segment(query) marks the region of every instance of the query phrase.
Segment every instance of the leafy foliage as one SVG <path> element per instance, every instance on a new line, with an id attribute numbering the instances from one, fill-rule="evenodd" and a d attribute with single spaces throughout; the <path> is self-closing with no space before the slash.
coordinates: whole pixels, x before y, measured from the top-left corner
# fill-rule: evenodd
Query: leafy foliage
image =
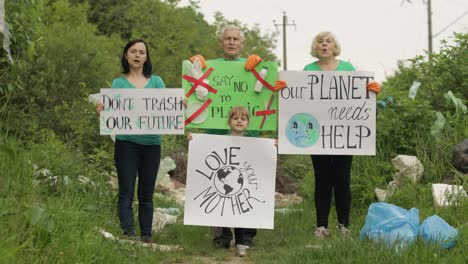
<path id="1" fill-rule="evenodd" d="M 118 243 L 104 243 L 96 230 L 97 225 L 115 233 L 119 231 L 115 205 L 116 194 L 107 184 L 108 176 L 115 173 L 111 140 L 98 135 L 98 119 L 94 112 L 94 106 L 87 102 L 88 95 L 110 85 L 110 81 L 120 73 L 120 55 L 123 45 L 131 38 L 144 38 L 149 43 L 156 73 L 164 79 L 168 87 L 180 87 L 181 61 L 200 53 L 209 59 L 223 56 L 215 33 L 227 24 L 234 24 L 244 29 L 246 36 L 246 47 L 241 55 L 258 54 L 265 60 L 277 60 L 273 52 L 276 34 L 262 34 L 258 27 L 249 28 L 238 21 L 228 21 L 218 12 L 214 25 L 207 23 L 193 0 L 189 7 L 178 7 L 179 0 L 94 0 L 26 0 L 22 1 L 5 1 L 6 19 L 11 27 L 11 51 L 15 63 L 11 64 L 2 50 L 0 54 L 0 210 L 0 262 L 80 263 L 121 262 L 204 262 L 192 256 L 207 255 L 217 259 L 226 259 L 225 252 L 219 252 L 206 246 L 211 242 L 204 229 L 197 227 L 186 227 L 179 223 L 157 234 L 158 243 L 179 243 L 187 249 L 183 253 L 161 252 L 157 254 Z M 450 164 L 452 146 L 468 136 L 468 116 L 443 97 L 449 90 L 466 105 L 468 89 L 468 34 L 454 34 L 454 45 L 446 43 L 438 54 L 433 54 L 430 61 L 420 56 L 399 65 L 399 71 L 384 83 L 381 98 L 393 97 L 394 103 L 378 110 L 377 123 L 377 155 L 373 157 L 354 157 L 352 176 L 353 207 L 351 230 L 358 230 L 363 223 L 367 206 L 375 200 L 373 188 L 386 186 L 395 172 L 389 160 L 398 154 L 416 155 L 426 167 L 422 185 L 409 185 L 397 191 L 390 202 L 405 207 L 418 206 L 424 216 L 436 213 L 465 233 L 468 228 L 463 223 L 467 205 L 466 201 L 456 208 L 434 209 L 430 203 L 430 183 L 454 176 L 455 183 L 467 186 L 466 176 L 456 172 Z M 275 216 L 275 231 L 259 232 L 259 242 L 251 257 L 254 262 L 273 263 L 314 262 L 318 259 L 336 263 L 350 261 L 368 263 L 377 261 L 392 262 L 461 262 L 466 259 L 466 236 L 461 239 L 459 247 L 449 252 L 433 249 L 421 244 L 399 254 L 359 241 L 332 240 L 334 251 L 316 250 L 296 245 L 313 243 L 310 237 L 313 214 L 312 201 L 300 206 L 304 213 Z M 307 200 L 312 198 L 314 183 L 312 166 L 308 156 L 280 158 L 280 166 L 293 176 L 303 180 L 300 192 Z M 164 137 L 162 152 L 166 155 L 185 151 L 187 143 L 183 136 Z M 445 117 L 446 124 L 437 136 L 431 136 L 430 131 L 437 111 Z M 415 99 L 408 99 L 407 90 L 416 79 L 423 83 Z M 97 185 L 84 185 L 78 182 L 81 175 L 90 179 Z"/>
<path id="2" fill-rule="evenodd" d="M 12 43 L 11 48 L 15 62 L 12 66 L 4 54 L 0 54 L 0 99 L 2 103 L 0 113 L 5 121 L 3 128 L 27 141 L 34 139 L 36 132 L 43 128 L 52 129 L 60 139 L 74 144 L 86 152 L 93 150 L 91 146 L 104 144 L 103 137 L 97 136 L 97 119 L 93 112 L 91 105 L 87 106 L 86 99 L 90 93 L 97 93 L 101 87 L 109 87 L 112 79 L 120 74 L 120 57 L 123 46 L 129 38 L 144 38 L 149 44 L 155 73 L 163 78 L 167 87 L 181 87 L 181 62 L 195 54 L 202 54 L 208 58 L 215 58 L 221 52 L 216 39 L 216 26 L 208 24 L 197 10 L 196 2 L 186 7 L 177 7 L 178 1 L 133 0 L 129 1 L 105 0 L 94 1 L 76 0 L 48 0 L 46 1 L 6 1 L 6 20 L 11 22 Z M 249 32 L 251 46 L 263 46 L 268 49 L 271 36 L 261 34 L 257 28 Z M 24 120 L 20 124 L 15 120 Z"/>
<path id="3" fill-rule="evenodd" d="M 441 111 L 446 110 L 443 96 L 446 92 L 451 91 L 458 97 L 463 99 L 466 103 L 468 96 L 468 34 L 459 33 L 455 33 L 453 37 L 454 45 L 450 45 L 446 40 L 442 40 L 442 46 L 440 52 L 432 54 L 430 61 L 425 56 L 418 56 L 413 59 L 408 60 L 409 65 L 406 65 L 400 61 L 398 73 L 388 79 L 384 84 L 382 95 L 384 97 L 391 94 L 397 97 L 407 97 L 407 90 L 415 80 L 421 82 L 422 84 L 418 91 L 417 99 L 421 101 L 428 101 L 435 111 Z"/>

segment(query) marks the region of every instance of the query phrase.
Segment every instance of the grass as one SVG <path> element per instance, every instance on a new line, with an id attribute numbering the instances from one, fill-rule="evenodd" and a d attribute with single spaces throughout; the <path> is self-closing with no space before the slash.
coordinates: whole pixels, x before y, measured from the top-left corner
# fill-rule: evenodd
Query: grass
<path id="1" fill-rule="evenodd" d="M 0 263 L 204 263 L 209 259 L 213 264 L 235 260 L 233 252 L 214 248 L 207 227 L 183 226 L 181 216 L 178 223 L 168 226 L 152 236 L 157 244 L 181 245 L 184 250 L 176 252 L 155 252 L 151 250 L 113 241 L 105 240 L 99 232 L 99 227 L 116 235 L 121 233 L 116 210 L 116 193 L 107 182 L 107 177 L 103 175 L 112 160 L 111 154 L 99 150 L 95 156 L 84 157 L 69 146 L 56 139 L 52 134 L 46 134 L 27 146 L 11 137 L 0 135 L 0 224 Z M 466 215 L 468 215 L 468 204 L 466 200 L 456 207 L 436 208 L 432 207 L 431 179 L 441 177 L 429 172 L 430 178 L 419 184 L 408 184 L 396 191 L 389 202 L 407 209 L 415 207 L 420 211 L 420 222 L 430 215 L 437 214 L 457 229 L 461 234 L 457 246 L 450 250 L 443 250 L 419 240 L 404 250 L 398 251 L 358 239 L 359 231 L 364 224 L 368 206 L 375 200 L 373 190 L 377 186 L 383 187 L 391 180 L 392 168 L 377 157 L 355 157 L 352 178 L 353 204 L 350 228 L 353 232 L 352 239 L 343 239 L 337 235 L 335 213 L 333 208 L 330 218 L 332 237 L 324 242 L 313 239 L 315 216 L 312 197 L 314 181 L 309 159 L 302 156 L 299 160 L 302 165 L 296 172 L 304 177 L 301 192 L 307 199 L 301 204 L 294 206 L 299 210 L 287 214 L 275 213 L 275 230 L 260 230 L 255 245 L 243 261 L 252 263 L 465 263 L 468 253 L 464 249 L 468 248 Z M 437 157 L 445 167 L 449 157 L 428 151 L 421 161 L 431 170 Z M 176 207 L 176 202 L 156 196 L 155 207 Z M 282 163 L 286 170 L 294 171 L 294 157 L 287 157 Z M 79 176 L 89 177 L 96 185 L 81 184 L 78 180 Z M 51 172 L 45 176 L 37 171 L 45 168 Z M 48 177 L 57 177 L 52 181 L 44 180 Z M 434 171 L 443 171 L 438 166 Z"/>

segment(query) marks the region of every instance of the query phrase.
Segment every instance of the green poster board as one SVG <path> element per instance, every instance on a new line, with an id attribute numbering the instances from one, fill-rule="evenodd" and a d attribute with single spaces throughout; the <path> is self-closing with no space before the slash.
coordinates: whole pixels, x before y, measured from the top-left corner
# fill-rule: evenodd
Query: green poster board
<path id="1" fill-rule="evenodd" d="M 277 122 L 278 94 L 260 83 L 252 72 L 246 70 L 244 67 L 245 62 L 215 61 L 207 61 L 206 67 L 203 71 L 204 74 L 210 72 L 206 79 L 209 86 L 217 91 L 211 90 L 206 98 L 200 99 L 197 97 L 196 92 L 190 93 L 194 81 L 202 78 L 194 78 L 187 67 L 182 67 L 182 86 L 187 97 L 186 122 L 186 127 L 191 128 L 224 129 L 228 129 L 227 121 L 228 113 L 233 106 L 245 106 L 251 114 L 250 123 L 248 130 L 277 130 Z M 273 62 L 262 62 L 257 65 L 256 70 L 259 74 L 266 73 L 266 76 L 262 78 L 273 87 L 278 77 L 278 71 L 277 64 Z M 187 76 L 191 81 L 187 80 Z"/>

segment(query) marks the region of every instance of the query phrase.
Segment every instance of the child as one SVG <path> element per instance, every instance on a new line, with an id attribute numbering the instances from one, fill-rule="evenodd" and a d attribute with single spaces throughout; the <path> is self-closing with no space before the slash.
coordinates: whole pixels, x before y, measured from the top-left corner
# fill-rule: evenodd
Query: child
<path id="1" fill-rule="evenodd" d="M 241 106 L 236 106 L 231 109 L 228 115 L 228 125 L 230 128 L 229 135 L 234 136 L 246 136 L 247 130 L 250 120 L 250 116 L 249 112 L 245 107 Z M 234 228 L 235 242 L 236 247 L 235 252 L 237 256 L 242 257 L 247 254 L 247 250 L 252 243 L 252 234 L 255 235 L 256 233 L 256 229 L 244 228 Z M 226 227 L 221 227 L 221 235 L 215 238 L 214 241 L 218 246 L 225 248 L 230 248 L 230 241 L 232 240 L 233 236 L 231 229 Z M 187 139 L 189 140 L 193 139 L 190 133 L 188 133 Z M 277 142 L 274 143 L 277 145 Z"/>

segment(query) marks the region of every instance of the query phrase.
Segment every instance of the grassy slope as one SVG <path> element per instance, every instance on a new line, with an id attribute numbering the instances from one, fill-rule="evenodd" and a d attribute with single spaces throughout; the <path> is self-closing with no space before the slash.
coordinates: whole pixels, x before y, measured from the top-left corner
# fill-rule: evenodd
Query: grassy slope
<path id="1" fill-rule="evenodd" d="M 156 243 L 181 245 L 185 250 L 178 252 L 155 252 L 130 245 L 104 240 L 97 229 L 102 228 L 117 235 L 120 231 L 116 214 L 116 194 L 106 182 L 107 178 L 100 173 L 98 167 L 52 137 L 48 136 L 43 140 L 26 148 L 11 138 L 0 137 L 0 226 L 0 263 L 197 263 L 199 257 L 207 257 L 217 263 L 232 259 L 232 251 L 228 252 L 213 248 L 207 228 L 188 226 L 179 223 L 169 226 L 154 236 Z M 407 249 L 398 253 L 365 241 L 357 240 L 357 235 L 364 222 L 368 204 L 366 201 L 353 201 L 352 220 L 353 239 L 342 240 L 332 227 L 333 237 L 325 242 L 315 241 L 312 235 L 314 219 L 313 200 L 307 200 L 296 207 L 303 210 L 288 214 L 275 214 L 275 230 L 260 230 L 256 245 L 250 251 L 246 261 L 254 263 L 440 263 L 463 263 L 468 257 L 466 251 L 468 240 L 465 235 L 468 231 L 468 225 L 464 224 L 468 210 L 468 202 L 454 208 L 433 209 L 429 183 L 420 185 L 408 185 L 397 192 L 390 202 L 407 208 L 414 207 L 419 208 L 421 221 L 432 214 L 437 214 L 459 229 L 461 235 L 457 247 L 451 250 L 441 250 L 418 241 Z M 33 164 L 51 170 L 50 176 L 57 176 L 57 184 L 44 183 L 35 186 L 32 181 L 38 177 L 34 175 Z M 372 174 L 372 168 L 364 169 L 373 162 L 357 159 L 353 173 L 354 181 L 359 183 L 362 170 Z M 80 174 L 93 180 L 97 186 L 83 185 L 77 181 Z M 176 206 L 172 201 L 156 200 L 155 205 L 159 207 Z M 337 222 L 333 211 L 330 222 L 331 227 Z M 353 185 L 353 191 L 363 191 L 357 188 Z"/>

